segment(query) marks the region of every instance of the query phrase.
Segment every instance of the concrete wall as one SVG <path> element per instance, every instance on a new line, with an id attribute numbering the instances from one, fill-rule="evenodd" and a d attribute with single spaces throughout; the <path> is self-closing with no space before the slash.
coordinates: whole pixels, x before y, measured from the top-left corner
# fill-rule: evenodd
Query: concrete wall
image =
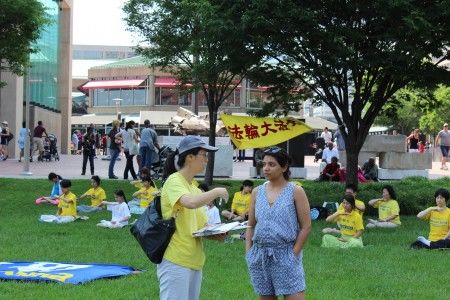
<path id="1" fill-rule="evenodd" d="M 380 168 L 389 169 L 403 169 L 401 170 L 409 169 L 414 170 L 412 169 L 421 170 L 428 169 L 432 169 L 432 153 L 421 153 L 415 152 L 403 153 L 389 152 L 380 153 L 379 160 Z"/>
<path id="2" fill-rule="evenodd" d="M 405 153 L 407 150 L 405 139 L 406 141 L 406 135 L 395 135 L 397 136 L 389 135 L 369 135 L 366 139 L 361 150 L 365 152 L 396 152 Z"/>

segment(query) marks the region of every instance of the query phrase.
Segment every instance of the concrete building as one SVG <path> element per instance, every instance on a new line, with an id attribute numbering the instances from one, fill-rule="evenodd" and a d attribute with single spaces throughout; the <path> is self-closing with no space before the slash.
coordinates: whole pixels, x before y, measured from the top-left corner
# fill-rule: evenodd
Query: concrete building
<path id="1" fill-rule="evenodd" d="M 54 133 L 58 138 L 58 145 L 62 154 L 69 150 L 72 107 L 72 82 L 71 75 L 72 47 L 72 0 L 39 0 L 46 6 L 48 15 L 54 21 L 43 30 L 36 44 L 39 51 L 30 56 L 31 65 L 25 77 L 21 77 L 8 72 L 2 72 L 1 77 L 8 85 L 0 90 L 0 119 L 8 121 L 9 127 L 16 138 L 12 140 L 9 146 L 9 157 L 18 156 L 17 137 L 28 110 L 30 114 L 29 121 L 31 131 L 37 124 L 38 120 L 42 120 L 48 133 Z M 28 99 L 30 104 L 27 108 L 25 103 Z"/>

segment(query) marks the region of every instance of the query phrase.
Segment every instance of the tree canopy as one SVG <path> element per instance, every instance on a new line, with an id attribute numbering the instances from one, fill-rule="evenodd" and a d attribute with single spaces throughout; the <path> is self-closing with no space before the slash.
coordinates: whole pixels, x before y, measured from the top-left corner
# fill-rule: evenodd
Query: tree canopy
<path id="1" fill-rule="evenodd" d="M 449 52 L 450 40 L 450 1 L 386 0 L 373 1 L 311 0 L 303 1 L 281 0 L 252 0 L 247 6 L 243 16 L 247 25 L 253 33 L 254 48 L 263 50 L 265 55 L 274 60 L 274 64 L 264 66 L 267 70 L 275 74 L 282 74 L 307 87 L 315 93 L 315 99 L 329 106 L 339 125 L 343 127 L 342 133 L 346 144 L 347 160 L 347 181 L 357 183 L 356 176 L 358 155 L 371 126 L 383 107 L 398 90 L 411 83 L 421 86 L 434 86 L 439 81 L 449 82 L 450 72 L 441 65 L 443 61 L 450 58 Z"/>
<path id="2" fill-rule="evenodd" d="M 257 51 L 246 46 L 247 35 L 242 24 L 242 6 L 239 0 L 234 3 L 216 0 L 128 0 L 124 8 L 127 15 L 126 19 L 131 31 L 137 32 L 142 39 L 137 51 L 146 58 L 149 65 L 155 67 L 159 67 L 174 74 L 179 80 L 181 87 L 185 88 L 187 92 L 199 90 L 206 100 L 209 112 L 210 130 L 209 141 L 210 145 L 215 145 L 217 113 L 224 100 L 232 93 L 252 66 L 259 61 Z M 214 154 L 210 154 L 205 181 L 211 184 L 214 164 Z"/>
<path id="3" fill-rule="evenodd" d="M 45 8 L 42 3 L 36 0 L 0 0 L 0 71 L 6 70 L 18 75 L 23 75 L 26 69 L 29 65 L 29 58 L 30 54 L 38 50 L 33 47 L 33 43 L 39 38 L 40 33 L 43 28 L 49 21 L 45 12 Z M 4 86 L 6 82 L 2 82 L 0 77 L 0 88 Z"/>

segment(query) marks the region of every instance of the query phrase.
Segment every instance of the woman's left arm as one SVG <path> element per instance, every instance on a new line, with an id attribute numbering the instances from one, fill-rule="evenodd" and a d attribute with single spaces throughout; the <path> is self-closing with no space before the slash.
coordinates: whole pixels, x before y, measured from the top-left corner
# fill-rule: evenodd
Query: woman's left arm
<path id="1" fill-rule="evenodd" d="M 297 216 L 298 224 L 299 222 L 301 228 L 297 237 L 294 246 L 294 251 L 295 255 L 299 255 L 306 241 L 311 229 L 311 225 L 310 208 L 309 202 L 305 192 L 302 187 L 296 186 L 294 193 L 294 203 L 296 208 Z"/>

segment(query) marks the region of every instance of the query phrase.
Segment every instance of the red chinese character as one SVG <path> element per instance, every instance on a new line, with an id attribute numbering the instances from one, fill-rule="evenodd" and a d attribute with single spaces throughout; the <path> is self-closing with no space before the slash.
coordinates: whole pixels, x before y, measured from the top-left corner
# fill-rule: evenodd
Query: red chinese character
<path id="1" fill-rule="evenodd" d="M 252 124 L 248 125 L 246 123 L 244 127 L 245 131 L 245 134 L 248 139 L 250 139 L 259 138 L 259 134 L 257 130 L 258 128 L 258 127 Z"/>
<path id="2" fill-rule="evenodd" d="M 266 136 L 269 132 L 269 131 L 275 133 L 278 131 L 274 129 L 269 128 L 274 124 L 266 123 L 266 121 L 264 121 L 264 124 L 259 127 L 265 129 L 265 130 L 262 134 L 262 136 Z"/>
<path id="3" fill-rule="evenodd" d="M 283 121 L 279 119 L 277 119 L 274 121 L 274 125 L 277 126 L 279 131 L 283 131 L 288 130 L 287 123 L 286 123 Z"/>
<path id="4" fill-rule="evenodd" d="M 292 125 L 293 128 L 295 126 L 299 124 L 294 120 L 292 119 L 288 119 L 286 122 L 286 125 Z"/>
<path id="5" fill-rule="evenodd" d="M 239 139 L 243 139 L 242 132 L 243 134 L 243 132 L 240 127 L 238 127 L 235 123 L 233 128 L 232 128 L 229 126 L 227 127 L 229 131 L 229 134 L 234 136 L 234 138 Z"/>

